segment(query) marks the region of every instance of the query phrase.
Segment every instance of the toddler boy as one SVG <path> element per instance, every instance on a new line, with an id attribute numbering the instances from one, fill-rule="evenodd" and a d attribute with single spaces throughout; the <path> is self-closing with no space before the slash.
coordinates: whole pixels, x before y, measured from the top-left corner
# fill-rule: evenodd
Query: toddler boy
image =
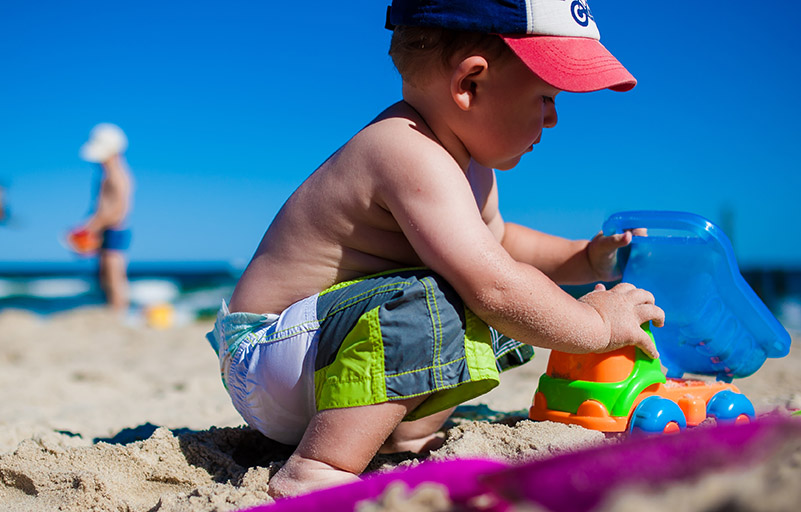
<path id="1" fill-rule="evenodd" d="M 540 141 L 542 129 L 557 125 L 554 99 L 560 91 L 629 90 L 636 81 L 601 44 L 592 15 L 584 0 L 394 0 L 387 19 L 394 29 L 390 53 L 403 79 L 403 100 L 387 108 L 310 175 L 279 211 L 235 289 L 228 308 L 224 303 L 209 339 L 219 354 L 223 379 L 237 409 L 251 426 L 279 442 L 299 445 L 285 465 L 270 481 L 270 494 L 279 498 L 357 479 L 377 451 L 428 450 L 438 442 L 434 435 L 455 406 L 497 386 L 499 372 L 528 360 L 535 345 L 575 353 L 607 351 L 634 344 L 655 357 L 657 351 L 640 325 L 649 321 L 661 326 L 665 315 L 648 292 L 623 283 L 607 291 L 602 285 L 576 301 L 558 285 L 615 280 L 615 250 L 630 243 L 632 233 L 571 241 L 502 221 L 493 169 L 509 170 Z"/>
<path id="2" fill-rule="evenodd" d="M 98 277 L 108 305 L 116 312 L 123 312 L 129 307 L 129 289 L 125 251 L 130 247 L 131 231 L 127 225 L 132 203 L 133 185 L 131 175 L 124 154 L 128 146 L 127 137 L 118 126 L 108 123 L 100 123 L 92 129 L 89 140 L 81 147 L 80 155 L 85 161 L 100 164 L 101 175 L 94 200 L 92 213 L 84 222 L 82 226 L 73 230 L 69 235 L 75 250 L 81 251 L 81 247 L 73 242 L 80 240 L 89 241 L 89 247 L 84 247 L 85 253 L 98 255 Z"/>

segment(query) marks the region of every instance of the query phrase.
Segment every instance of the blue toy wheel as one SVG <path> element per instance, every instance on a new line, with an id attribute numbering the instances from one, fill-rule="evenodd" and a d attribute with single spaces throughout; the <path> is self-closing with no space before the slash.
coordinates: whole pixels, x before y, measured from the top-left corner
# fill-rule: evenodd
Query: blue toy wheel
<path id="1" fill-rule="evenodd" d="M 715 418 L 718 423 L 733 423 L 746 421 L 745 416 L 748 421 L 754 421 L 755 417 L 755 411 L 751 402 L 745 395 L 728 390 L 717 392 L 707 403 L 707 415 Z"/>
<path id="2" fill-rule="evenodd" d="M 629 433 L 634 433 L 657 434 L 673 432 L 686 429 L 687 424 L 684 413 L 676 403 L 668 399 L 657 396 L 650 396 L 640 402 L 632 414 L 629 424 Z"/>

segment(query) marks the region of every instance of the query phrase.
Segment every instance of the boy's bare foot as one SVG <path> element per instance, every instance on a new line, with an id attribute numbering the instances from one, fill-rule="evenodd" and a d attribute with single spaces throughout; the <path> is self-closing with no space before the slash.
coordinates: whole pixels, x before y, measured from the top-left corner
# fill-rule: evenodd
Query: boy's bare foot
<path id="1" fill-rule="evenodd" d="M 293 454 L 282 468 L 270 479 L 268 493 L 272 497 L 276 499 L 301 495 L 316 490 L 360 480 L 358 476 L 352 473 L 338 469 L 326 463 L 306 458 Z"/>

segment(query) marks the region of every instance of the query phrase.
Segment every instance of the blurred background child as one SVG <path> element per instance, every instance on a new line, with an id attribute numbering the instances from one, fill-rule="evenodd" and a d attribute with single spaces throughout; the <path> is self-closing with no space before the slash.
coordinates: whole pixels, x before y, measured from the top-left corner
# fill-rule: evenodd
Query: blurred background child
<path id="1" fill-rule="evenodd" d="M 131 233 L 126 222 L 131 211 L 133 187 L 129 168 L 123 154 L 127 147 L 127 138 L 120 128 L 113 124 L 103 123 L 92 128 L 89 139 L 81 148 L 81 158 L 89 162 L 100 164 L 101 174 L 93 200 L 92 213 L 81 226 L 70 231 L 68 238 L 69 245 L 76 252 L 83 255 L 98 255 L 98 277 L 108 305 L 116 311 L 124 311 L 129 305 L 127 270 L 127 263 L 124 251 L 130 246 Z"/>

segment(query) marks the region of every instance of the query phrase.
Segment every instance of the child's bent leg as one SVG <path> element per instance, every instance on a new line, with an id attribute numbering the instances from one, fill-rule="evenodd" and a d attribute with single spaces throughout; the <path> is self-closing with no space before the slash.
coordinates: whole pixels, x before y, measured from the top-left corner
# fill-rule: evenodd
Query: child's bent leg
<path id="1" fill-rule="evenodd" d="M 378 452 L 383 453 L 395 453 L 407 451 L 422 453 L 437 449 L 443 444 L 444 438 L 438 432 L 453 412 L 455 407 L 434 414 L 414 421 L 401 423 L 389 437 Z"/>
<path id="2" fill-rule="evenodd" d="M 322 410 L 316 413 L 307 428 L 299 445 L 287 462 L 269 481 L 269 494 L 274 498 L 294 496 L 318 489 L 355 481 L 385 441 L 393 432 L 407 414 L 425 400 L 427 396 L 358 407 Z"/>

